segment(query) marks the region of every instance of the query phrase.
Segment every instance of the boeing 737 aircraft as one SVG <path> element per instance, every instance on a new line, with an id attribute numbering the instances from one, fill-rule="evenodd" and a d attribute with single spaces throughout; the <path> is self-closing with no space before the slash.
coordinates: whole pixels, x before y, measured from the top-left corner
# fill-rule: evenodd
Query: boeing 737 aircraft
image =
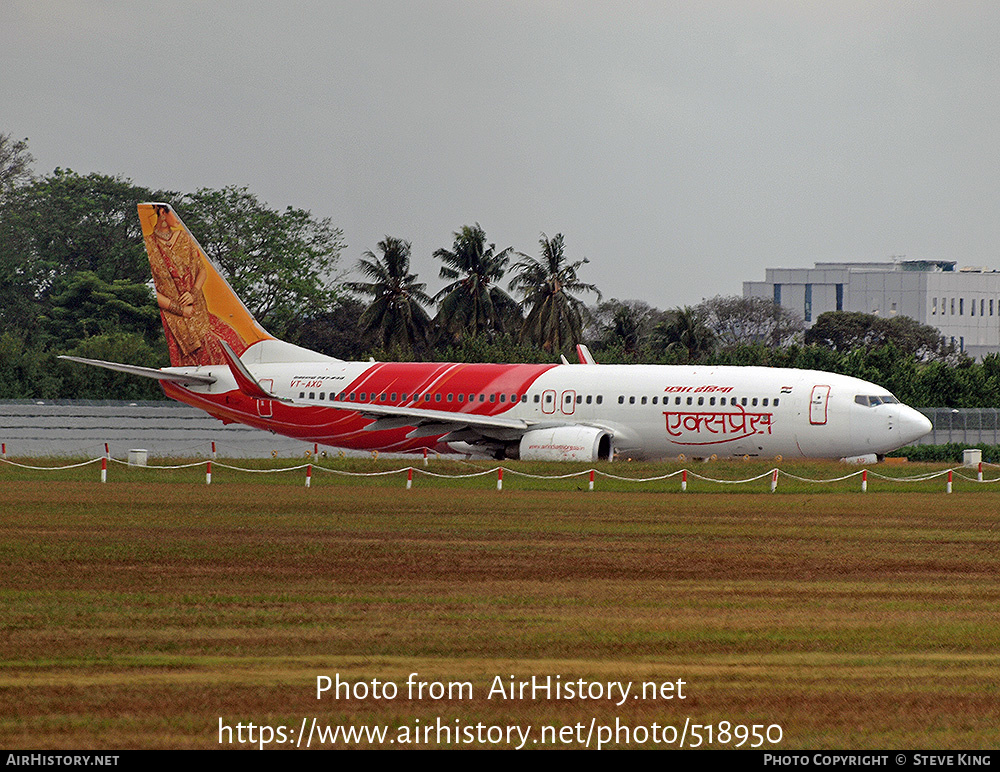
<path id="1" fill-rule="evenodd" d="M 69 357 L 75 361 L 157 379 L 168 396 L 201 409 L 227 423 L 238 422 L 302 440 L 343 448 L 403 452 L 421 449 L 533 460 L 609 460 L 617 456 L 637 458 L 737 456 L 837 458 L 885 453 L 919 439 L 932 429 L 929 420 L 876 385 L 851 377 L 815 371 L 777 368 L 595 364 L 584 346 L 578 348 L 581 364 L 488 364 L 348 362 L 320 354 L 273 338 L 257 323 L 168 204 L 146 203 L 138 207 L 172 366 L 160 369 Z"/>

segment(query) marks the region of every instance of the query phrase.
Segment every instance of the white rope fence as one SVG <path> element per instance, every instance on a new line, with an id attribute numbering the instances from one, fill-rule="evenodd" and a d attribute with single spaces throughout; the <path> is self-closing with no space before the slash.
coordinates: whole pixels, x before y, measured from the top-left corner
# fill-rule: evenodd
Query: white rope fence
<path id="1" fill-rule="evenodd" d="M 714 478 L 685 468 L 655 476 L 631 477 L 615 474 L 594 468 L 560 474 L 535 474 L 502 466 L 466 473 L 445 473 L 412 466 L 376 471 L 351 471 L 329 467 L 312 462 L 277 468 L 265 469 L 232 465 L 215 460 L 199 461 L 175 464 L 146 464 L 112 457 L 105 444 L 105 454 L 99 457 L 64 465 L 41 466 L 15 462 L 4 455 L 0 457 L 0 464 L 32 471 L 63 471 L 101 463 L 101 483 L 106 483 L 108 462 L 132 468 L 159 470 L 178 470 L 205 466 L 206 484 L 211 484 L 212 465 L 231 471 L 258 474 L 277 474 L 306 470 L 305 486 L 310 488 L 313 470 L 343 477 L 374 478 L 406 474 L 406 489 L 412 488 L 414 473 L 431 478 L 450 480 L 461 480 L 495 475 L 497 491 L 502 490 L 504 474 L 535 480 L 556 481 L 588 476 L 588 490 L 595 490 L 595 477 L 626 483 L 645 483 L 660 482 L 680 476 L 680 491 L 686 491 L 689 477 L 705 483 L 721 485 L 739 485 L 752 483 L 770 477 L 770 492 L 776 492 L 781 476 L 800 483 L 821 485 L 841 482 L 860 477 L 861 492 L 866 492 L 869 476 L 891 483 L 920 483 L 946 477 L 946 492 L 951 494 L 955 475 L 968 482 L 986 484 L 1000 482 L 1000 476 L 984 479 L 983 466 L 1000 469 L 1000 465 L 979 463 L 975 477 L 968 473 L 969 468 L 961 466 L 904 476 L 892 476 L 864 468 L 840 476 L 828 478 L 809 478 L 785 471 L 777 467 L 750 477 L 737 479 Z"/>

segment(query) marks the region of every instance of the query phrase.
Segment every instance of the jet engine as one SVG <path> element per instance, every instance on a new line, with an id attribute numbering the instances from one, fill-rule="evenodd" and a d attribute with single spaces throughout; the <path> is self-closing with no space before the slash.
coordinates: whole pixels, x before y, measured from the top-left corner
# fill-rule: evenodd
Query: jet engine
<path id="1" fill-rule="evenodd" d="M 612 460 L 612 436 L 608 431 L 594 427 L 573 425 L 533 430 L 523 434 L 517 447 L 517 456 L 522 460 L 561 461 L 587 461 Z"/>

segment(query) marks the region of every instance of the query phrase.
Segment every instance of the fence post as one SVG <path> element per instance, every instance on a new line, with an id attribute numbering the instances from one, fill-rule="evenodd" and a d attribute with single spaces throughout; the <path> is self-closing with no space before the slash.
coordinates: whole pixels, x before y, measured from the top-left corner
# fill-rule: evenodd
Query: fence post
<path id="1" fill-rule="evenodd" d="M 953 485 L 953 474 L 952 470 L 949 470 L 947 479 L 946 492 L 948 494 L 952 493 Z"/>
<path id="2" fill-rule="evenodd" d="M 101 465 L 101 483 L 106 483 L 107 477 L 107 457 L 103 457 Z"/>
<path id="3" fill-rule="evenodd" d="M 770 488 L 770 492 L 773 493 L 776 491 L 778 480 L 778 470 L 776 467 L 773 471 L 772 476 Z"/>
<path id="4" fill-rule="evenodd" d="M 307 464 L 306 476 L 305 481 L 305 487 L 310 489 L 311 485 L 312 469 L 312 464 Z"/>
<path id="5" fill-rule="evenodd" d="M 413 471 L 413 467 L 408 467 L 407 480 L 406 485 L 406 489 L 409 490 L 412 488 Z"/>
<path id="6" fill-rule="evenodd" d="M 594 481 L 595 473 L 592 468 L 589 473 L 589 485 L 588 490 L 593 492 L 594 488 Z"/>
<path id="7" fill-rule="evenodd" d="M 978 463 L 977 482 L 983 482 L 983 477 L 982 460 Z"/>
<path id="8" fill-rule="evenodd" d="M 681 487 L 681 492 L 686 492 L 687 488 L 687 469 L 682 470 Z"/>
<path id="9" fill-rule="evenodd" d="M 211 485 L 212 470 L 211 472 L 212 462 L 207 460 L 206 471 L 206 485 Z"/>
<path id="10" fill-rule="evenodd" d="M 498 470 L 497 489 L 499 491 L 503 490 L 502 489 L 503 483 L 503 468 L 499 466 Z"/>
<path id="11" fill-rule="evenodd" d="M 865 493 L 867 490 L 867 469 L 862 470 L 861 489 L 862 493 Z"/>

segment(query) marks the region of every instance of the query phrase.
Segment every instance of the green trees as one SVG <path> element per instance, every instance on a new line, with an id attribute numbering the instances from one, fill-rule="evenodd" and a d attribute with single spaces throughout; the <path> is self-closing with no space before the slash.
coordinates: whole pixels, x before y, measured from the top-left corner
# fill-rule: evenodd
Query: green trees
<path id="1" fill-rule="evenodd" d="M 712 351 L 715 340 L 715 336 L 697 312 L 689 306 L 675 309 L 667 313 L 666 318 L 657 325 L 653 334 L 665 350 L 680 355 L 674 359 L 680 363 L 694 363 L 703 359 Z"/>
<path id="2" fill-rule="evenodd" d="M 944 340 L 937 329 L 905 316 L 892 317 L 888 319 L 865 313 L 836 311 L 821 313 L 813 325 L 805 334 L 805 343 L 824 346 L 835 351 L 845 352 L 864 347 L 875 347 L 890 343 L 921 361 L 954 360 L 956 353 L 953 346 Z"/>
<path id="3" fill-rule="evenodd" d="M 33 157 L 28 150 L 28 139 L 15 140 L 8 134 L 0 133 L 0 202 L 18 187 L 30 181 L 33 177 L 32 168 L 34 161 Z"/>
<path id="4" fill-rule="evenodd" d="M 425 284 L 416 282 L 416 274 L 410 274 L 410 243 L 398 238 L 387 236 L 378 244 L 381 258 L 370 251 L 365 251 L 365 257 L 358 262 L 357 270 L 373 281 L 367 282 L 352 282 L 346 285 L 352 291 L 372 299 L 371 305 L 362 313 L 361 322 L 366 330 L 377 331 L 381 343 L 387 348 L 400 347 L 419 357 L 425 352 L 431 325 L 430 318 L 424 308 L 434 301 L 425 293 Z"/>
<path id="5" fill-rule="evenodd" d="M 717 296 L 703 301 L 694 308 L 695 313 L 712 333 L 720 348 L 733 348 L 738 346 L 760 344 L 773 348 L 789 345 L 798 339 L 804 327 L 803 321 L 778 304 L 769 299 L 754 297 L 732 296 Z"/>
<path id="6" fill-rule="evenodd" d="M 345 246 L 342 230 L 334 227 L 329 218 L 315 219 L 308 211 L 289 207 L 280 212 L 271 209 L 245 188 L 229 187 L 220 190 L 201 189 L 180 199 L 176 208 L 205 251 L 220 267 L 236 293 L 254 316 L 270 333 L 280 338 L 288 338 L 303 319 L 321 314 L 336 302 L 338 294 L 335 282 L 339 256 Z"/>
<path id="7" fill-rule="evenodd" d="M 520 333 L 521 340 L 532 343 L 553 354 L 566 350 L 582 340 L 584 322 L 587 312 L 583 302 L 571 293 L 592 292 L 600 299 L 601 295 L 597 286 L 579 281 L 577 270 L 589 261 L 585 258 L 571 263 L 565 258 L 563 234 L 558 234 L 550 240 L 543 233 L 539 241 L 542 256 L 538 259 L 522 254 L 521 259 L 514 267 L 518 274 L 510 283 L 509 287 L 522 295 L 522 304 L 528 309 Z"/>
<path id="8" fill-rule="evenodd" d="M 0 214 L 0 323 L 32 327 L 38 315 L 46 313 L 52 308 L 51 297 L 63 291 L 79 272 L 90 272 L 107 284 L 120 280 L 138 284 L 149 280 L 149 269 L 136 212 L 137 202 L 171 195 L 136 186 L 127 180 L 100 174 L 81 176 L 70 170 L 56 169 L 51 175 L 32 180 L 15 188 L 3 202 Z"/>
<path id="9" fill-rule="evenodd" d="M 467 337 L 485 337 L 491 340 L 521 321 L 520 306 L 500 287 L 513 249 L 509 247 L 497 253 L 495 244 L 487 244 L 485 232 L 477 222 L 474 226 L 465 226 L 454 234 L 454 244 L 451 250 L 440 248 L 433 255 L 444 263 L 440 270 L 440 277 L 452 281 L 432 298 L 438 302 L 437 324 L 440 331 L 450 341 L 456 343 Z"/>
<path id="10" fill-rule="evenodd" d="M 154 365 L 167 362 L 160 315 L 149 285 L 150 269 L 135 206 L 142 201 L 162 200 L 190 207 L 189 226 L 202 239 L 263 325 L 279 336 L 294 330 L 306 314 L 320 315 L 336 295 L 334 269 L 343 245 L 340 230 L 300 209 L 273 212 L 244 189 L 202 190 L 188 196 L 145 188 L 123 178 L 94 173 L 83 175 L 63 168 L 41 177 L 34 176 L 26 143 L 0 133 L 0 360 L 0 397 L 161 397 L 157 383 L 122 379 L 108 371 L 82 372 L 55 359 L 60 353 Z"/>

